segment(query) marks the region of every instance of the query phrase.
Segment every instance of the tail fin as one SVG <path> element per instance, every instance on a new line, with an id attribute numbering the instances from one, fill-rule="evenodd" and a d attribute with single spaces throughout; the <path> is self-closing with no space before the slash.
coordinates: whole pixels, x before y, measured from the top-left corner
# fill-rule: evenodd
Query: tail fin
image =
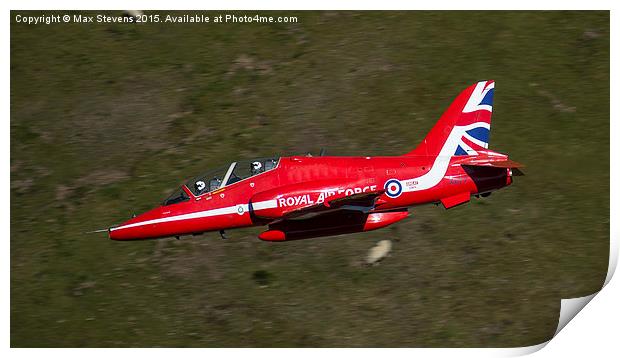
<path id="1" fill-rule="evenodd" d="M 440 118 L 418 147 L 405 155 L 451 156 L 458 155 L 476 155 L 478 150 L 483 150 L 488 148 L 494 90 L 494 81 L 482 81 L 472 85 L 460 93 Z"/>

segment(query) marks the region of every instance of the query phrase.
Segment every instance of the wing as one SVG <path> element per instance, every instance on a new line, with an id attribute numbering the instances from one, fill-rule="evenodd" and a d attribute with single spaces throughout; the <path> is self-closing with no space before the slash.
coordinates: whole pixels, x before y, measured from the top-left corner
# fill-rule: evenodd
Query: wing
<path id="1" fill-rule="evenodd" d="M 342 210 L 358 211 L 363 212 L 368 212 L 374 209 L 377 198 L 383 194 L 386 190 L 382 189 L 376 191 L 354 194 L 326 201 L 288 212 L 281 218 L 276 221 L 293 219 L 298 220 L 306 219 L 327 213 Z"/>

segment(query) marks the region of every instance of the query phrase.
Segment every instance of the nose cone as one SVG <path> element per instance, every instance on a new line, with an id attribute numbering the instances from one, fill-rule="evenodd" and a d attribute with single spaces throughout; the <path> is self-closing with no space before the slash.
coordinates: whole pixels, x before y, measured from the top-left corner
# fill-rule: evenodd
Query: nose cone
<path id="1" fill-rule="evenodd" d="M 121 241 L 128 240 L 135 240 L 153 238 L 158 237 L 157 225 L 161 218 L 161 208 L 158 207 L 137 216 L 125 222 L 118 226 L 109 229 L 109 238 L 112 240 L 117 240 Z"/>
<path id="2" fill-rule="evenodd" d="M 127 226 L 127 221 L 121 225 L 117 227 L 110 228 L 108 232 L 109 237 L 111 240 L 115 240 L 119 241 L 124 240 L 128 240 L 137 239 L 137 237 L 132 237 L 135 236 L 131 234 L 129 229 L 125 228 L 126 224 Z"/>
<path id="3" fill-rule="evenodd" d="M 110 228 L 108 231 L 109 238 L 112 240 L 123 240 L 122 235 L 119 235 L 119 231 L 114 229 L 117 229 L 115 228 Z"/>

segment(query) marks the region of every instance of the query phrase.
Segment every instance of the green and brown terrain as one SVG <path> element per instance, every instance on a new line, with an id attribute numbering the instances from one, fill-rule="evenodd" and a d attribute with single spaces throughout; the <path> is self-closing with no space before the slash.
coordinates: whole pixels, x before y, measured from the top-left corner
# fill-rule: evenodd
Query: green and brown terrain
<path id="1" fill-rule="evenodd" d="M 27 25 L 15 22 L 16 11 L 11 13 L 10 227 L 11 269 L 11 347 L 243 346 L 398 347 L 505 347 L 537 344 L 550 338 L 556 329 L 561 298 L 589 295 L 600 288 L 606 275 L 609 246 L 609 44 L 609 12 L 286 12 L 264 14 L 298 17 L 298 23 L 252 24 L 75 24 Z M 412 209 L 412 218 L 381 231 L 284 243 L 265 243 L 256 238 L 259 228 L 231 231 L 227 242 L 214 232 L 196 237 L 137 242 L 112 242 L 102 235 L 84 233 L 118 223 L 159 203 L 185 179 L 235 159 L 314 152 L 324 146 L 331 155 L 399 155 L 414 148 L 457 94 L 468 85 L 482 79 L 496 79 L 491 148 L 528 165 L 513 186 L 449 211 L 432 205 Z M 393 240 L 392 255 L 372 268 L 361 264 L 369 248 L 382 239 Z"/>

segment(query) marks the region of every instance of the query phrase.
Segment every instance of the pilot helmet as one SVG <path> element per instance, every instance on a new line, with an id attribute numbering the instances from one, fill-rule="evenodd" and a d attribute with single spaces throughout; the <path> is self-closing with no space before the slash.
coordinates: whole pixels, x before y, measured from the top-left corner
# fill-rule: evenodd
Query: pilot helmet
<path id="1" fill-rule="evenodd" d="M 205 182 L 201 180 L 200 180 L 195 183 L 195 187 L 197 191 L 198 192 L 202 191 L 206 186 Z"/>
<path id="2" fill-rule="evenodd" d="M 262 168 L 262 163 L 258 161 L 255 161 L 251 163 L 251 171 L 252 175 L 254 175 L 260 173 Z"/>

